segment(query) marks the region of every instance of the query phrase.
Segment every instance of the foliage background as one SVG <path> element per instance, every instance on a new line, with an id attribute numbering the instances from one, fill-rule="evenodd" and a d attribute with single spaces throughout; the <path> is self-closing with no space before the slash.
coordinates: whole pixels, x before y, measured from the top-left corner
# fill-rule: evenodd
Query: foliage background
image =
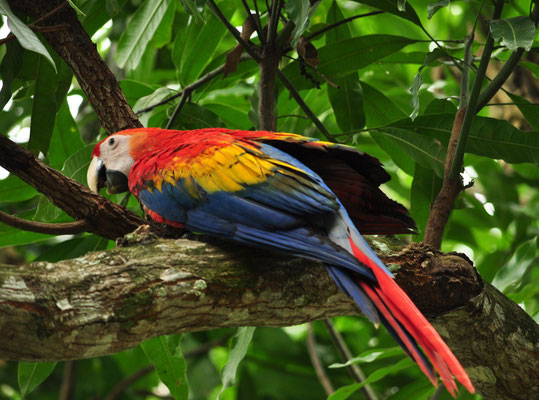
<path id="1" fill-rule="evenodd" d="M 313 38 L 325 76 L 348 91 L 336 90 L 308 66 L 307 71 L 321 84 L 320 90 L 301 75 L 296 53 L 292 50 L 280 65 L 314 112 L 334 135 L 379 158 L 393 178 L 384 189 L 392 197 L 408 206 L 421 232 L 425 225 L 429 206 L 441 183 L 438 173 L 443 167 L 443 151 L 458 102 L 460 74 L 446 57 L 440 57 L 421 25 L 437 40 L 443 40 L 445 51 L 461 60 L 464 55 L 463 41 L 473 26 L 481 1 L 452 2 L 428 19 L 429 0 L 407 2 L 406 11 L 396 15 L 388 12 L 355 20 Z M 539 129 L 539 88 L 538 45 L 536 37 L 531 51 L 524 56 L 507 86 L 513 94 L 509 97 L 500 93 L 493 101 L 504 105 L 484 107 L 479 116 L 497 118 L 476 121 L 471 134 L 478 138 L 507 133 L 502 141 L 471 143 L 465 158 L 465 179 L 475 182 L 458 200 L 443 241 L 442 250 L 465 252 L 475 263 L 483 279 L 491 282 L 538 320 L 538 270 L 532 267 L 537 263 L 539 199 L 538 141 Z M 151 106 L 223 64 L 227 55 L 236 42 L 207 7 L 198 18 L 187 13 L 181 3 L 171 0 L 85 0 L 73 2 L 80 11 L 80 20 L 114 73 L 135 112 Z M 50 50 L 56 68 L 42 56 L 23 49 L 14 39 L 0 47 L 2 86 L 0 93 L 0 131 L 37 153 L 50 165 L 83 183 L 93 144 L 105 133 L 68 67 Z M 222 398 L 293 399 L 326 397 L 313 370 L 306 347 L 307 325 L 280 329 L 258 328 L 237 374 L 237 384 L 223 392 Z M 58 364 L 50 377 L 26 398 L 57 399 L 62 386 L 74 381 L 74 399 L 105 398 L 121 380 L 142 370 L 148 372 L 115 398 L 155 398 L 168 395 L 167 387 L 160 383 L 141 347 L 111 356 Z M 360 364 L 367 376 L 381 377 L 371 385 L 382 399 L 429 399 L 436 390 L 396 346 L 385 330 L 377 330 L 365 319 L 344 317 L 335 319 L 336 328 L 343 334 L 354 355 L 362 355 Z M 244 61 L 227 78 L 218 77 L 194 92 L 172 127 L 182 129 L 218 126 L 241 129 L 257 128 L 258 67 L 254 61 Z M 114 246 L 112 242 L 91 234 L 53 238 L 0 225 L 0 262 L 23 263 L 38 260 L 55 261 Z M 215 398 L 221 389 L 220 372 L 229 357 L 229 345 L 235 330 L 227 329 L 184 335 L 181 348 L 186 357 L 190 399 Z M 3 173 L 0 182 L 0 210 L 23 218 L 51 222 L 69 222 L 70 218 L 18 178 Z M 305 37 L 340 19 L 372 11 L 373 1 L 322 1 L 312 15 Z M 284 88 L 278 85 L 277 130 L 324 138 Z M 21 399 L 15 362 L 0 362 L 0 397 Z M 317 352 L 325 366 L 341 361 L 322 323 L 314 323 Z M 139 115 L 144 126 L 166 126 L 179 98 Z M 241 27 L 246 17 L 240 2 L 216 2 L 235 27 Z M 489 1 L 478 17 L 477 37 L 472 49 L 479 52 L 487 32 L 491 9 Z M 504 7 L 504 19 L 528 14 L 531 2 L 520 0 Z M 499 45 L 486 75 L 493 77 L 511 52 Z M 336 389 L 352 382 L 343 367 L 327 370 Z M 380 38 L 365 35 L 394 35 L 388 46 L 377 43 Z M 138 204 L 131 198 L 127 206 L 139 213 Z M 459 399 L 481 398 L 460 392 Z M 411 102 L 417 104 L 415 121 L 406 118 L 415 112 Z M 436 393 L 439 399 L 451 398 L 445 391 Z M 368 46 L 358 51 L 360 41 Z M 424 83 L 418 86 L 418 71 Z M 302 3 L 289 0 L 287 6 Z M 2 32 L 8 32 L 5 18 Z M 118 203 L 123 196 L 112 196 Z M 421 233 L 410 240 L 421 240 Z"/>

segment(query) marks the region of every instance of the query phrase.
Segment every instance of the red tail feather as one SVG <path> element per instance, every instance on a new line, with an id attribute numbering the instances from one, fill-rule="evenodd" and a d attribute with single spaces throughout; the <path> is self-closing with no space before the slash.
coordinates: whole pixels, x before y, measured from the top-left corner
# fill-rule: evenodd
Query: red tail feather
<path id="1" fill-rule="evenodd" d="M 370 288 L 365 281 L 360 283 L 366 293 L 396 332 L 421 368 L 426 375 L 435 383 L 431 372 L 422 365 L 414 347 L 405 336 L 396 320 L 403 326 L 422 348 L 440 375 L 444 384 L 454 397 L 457 388 L 451 374 L 471 393 L 476 392 L 467 374 L 447 345 L 406 294 L 391 277 L 371 260 L 350 240 L 354 256 L 372 270 L 378 282 L 378 287 Z"/>

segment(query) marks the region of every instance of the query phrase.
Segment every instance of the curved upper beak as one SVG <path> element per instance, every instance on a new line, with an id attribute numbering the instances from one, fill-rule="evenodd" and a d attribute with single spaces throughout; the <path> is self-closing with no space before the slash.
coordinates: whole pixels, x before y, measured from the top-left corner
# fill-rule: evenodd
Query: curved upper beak
<path id="1" fill-rule="evenodd" d="M 107 187 L 107 193 L 112 194 L 125 192 L 129 190 L 127 176 L 121 172 L 107 169 L 102 159 L 94 156 L 89 166 L 87 173 L 87 180 L 89 188 L 94 192 L 99 193 L 99 190 L 106 185 Z"/>
<path id="2" fill-rule="evenodd" d="M 104 164 L 102 160 L 97 157 L 93 157 L 87 171 L 87 179 L 88 187 L 94 192 L 98 193 L 101 188 L 105 186 L 106 178 L 106 169 Z"/>

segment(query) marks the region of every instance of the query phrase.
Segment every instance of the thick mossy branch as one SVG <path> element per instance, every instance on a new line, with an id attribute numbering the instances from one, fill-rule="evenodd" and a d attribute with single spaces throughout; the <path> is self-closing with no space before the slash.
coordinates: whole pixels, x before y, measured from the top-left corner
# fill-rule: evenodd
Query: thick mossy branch
<path id="1" fill-rule="evenodd" d="M 151 336 L 235 326 L 286 326 L 334 316 L 358 314 L 355 304 L 339 291 L 320 263 L 277 255 L 216 241 L 205 242 L 183 239 L 148 239 L 142 241 L 135 235 L 126 240 L 131 244 L 56 263 L 39 262 L 24 266 L 0 265 L 0 359 L 40 361 L 74 359 L 104 355 L 130 348 Z M 425 246 L 415 245 L 404 249 L 385 238 L 375 238 L 371 242 L 388 265 L 395 270 L 398 282 L 424 313 L 431 318 L 463 364 L 471 372 L 474 383 L 484 393 L 494 392 L 500 398 L 516 398 L 514 387 L 529 395 L 523 387 L 539 371 L 533 357 L 539 338 L 538 326 L 525 312 L 493 288 L 484 284 L 468 261 L 460 256 L 436 252 Z M 505 367 L 499 367 L 501 357 Z M 518 368 L 518 374 L 508 371 Z"/>

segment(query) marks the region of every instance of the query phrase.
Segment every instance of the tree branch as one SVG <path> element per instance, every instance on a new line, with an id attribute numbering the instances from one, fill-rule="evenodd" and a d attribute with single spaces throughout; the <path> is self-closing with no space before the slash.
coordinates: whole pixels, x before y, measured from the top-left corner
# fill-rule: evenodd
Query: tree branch
<path id="1" fill-rule="evenodd" d="M 86 231 L 91 232 L 110 239 L 114 239 L 131 232 L 144 222 L 143 220 L 131 212 L 99 195 L 94 193 L 74 180 L 67 177 L 58 171 L 45 164 L 29 151 L 13 142 L 4 135 L 0 135 L 0 165 L 32 186 L 47 197 L 54 205 L 60 208 L 76 220 L 85 220 L 87 225 Z"/>
<path id="2" fill-rule="evenodd" d="M 339 315 L 357 314 L 357 309 L 351 300 L 339 291 L 321 264 L 306 260 L 275 256 L 259 251 L 213 240 L 208 243 L 186 240 L 158 240 L 143 244 L 135 234 L 126 240 L 136 245 L 88 254 L 80 258 L 56 263 L 39 262 L 24 266 L 0 266 L 0 358 L 15 360 L 55 360 L 93 357 L 117 352 L 134 346 L 147 338 L 165 334 L 235 326 L 286 326 Z M 383 256 L 384 262 L 397 268 L 397 281 L 424 313 L 430 317 L 468 371 L 479 393 L 495 394 L 494 398 L 531 398 L 538 367 L 536 359 L 539 327 L 523 310 L 492 287 L 484 284 L 468 261 L 458 256 L 439 253 L 423 245 L 415 245 L 407 249 Z M 393 245 L 385 239 L 378 237 L 373 245 L 385 240 L 383 246 Z"/>
<path id="3" fill-rule="evenodd" d="M 47 21 L 51 25 L 66 24 L 70 27 L 65 30 L 50 32 L 43 32 L 43 35 L 50 45 L 69 66 L 73 70 L 81 88 L 85 93 L 107 133 L 112 133 L 124 129 L 141 127 L 142 125 L 128 104 L 118 83 L 113 74 L 98 53 L 96 47 L 80 23 L 74 10 L 70 7 L 63 7 L 65 0 L 9 0 L 10 7 L 31 17 L 38 19 L 43 16 L 47 16 Z M 55 10 L 61 5 L 61 9 Z"/>
<path id="4" fill-rule="evenodd" d="M 53 235 L 76 234 L 86 232 L 89 225 L 86 220 L 81 220 L 65 223 L 46 223 L 35 221 L 29 221 L 15 217 L 1 211 L 0 212 L 0 222 L 5 224 L 22 230 Z"/>

